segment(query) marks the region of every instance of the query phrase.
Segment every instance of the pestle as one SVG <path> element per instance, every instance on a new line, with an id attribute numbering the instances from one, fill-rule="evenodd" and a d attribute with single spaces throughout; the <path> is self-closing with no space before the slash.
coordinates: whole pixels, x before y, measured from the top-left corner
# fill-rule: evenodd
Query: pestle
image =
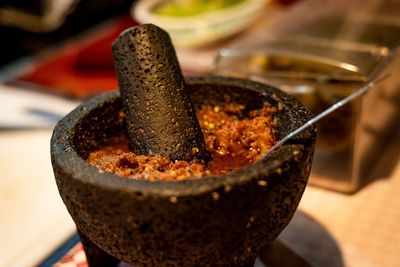
<path id="1" fill-rule="evenodd" d="M 123 110 L 126 115 L 128 137 L 130 150 L 136 154 L 147 155 L 162 155 L 174 160 L 189 160 L 206 161 L 208 157 L 203 135 L 198 122 L 193 105 L 190 100 L 173 45 L 167 32 L 152 24 L 143 24 L 126 30 L 116 39 L 112 46 L 114 64 L 120 90 Z"/>

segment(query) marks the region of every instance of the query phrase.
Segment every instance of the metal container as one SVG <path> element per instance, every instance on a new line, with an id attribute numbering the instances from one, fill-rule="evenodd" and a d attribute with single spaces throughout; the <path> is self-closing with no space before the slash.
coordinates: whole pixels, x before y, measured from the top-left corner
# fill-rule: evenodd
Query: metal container
<path id="1" fill-rule="evenodd" d="M 335 4 L 331 1 L 326 6 L 310 5 L 310 1 L 291 13 L 283 16 L 275 30 L 268 31 L 256 42 L 242 42 L 234 47 L 223 49 L 217 59 L 216 70 L 218 74 L 244 77 L 267 83 L 282 89 L 295 96 L 316 115 L 334 104 L 368 82 L 385 73 L 391 73 L 391 77 L 362 97 L 357 99 L 328 116 L 317 124 L 318 132 L 317 144 L 310 183 L 319 186 L 339 191 L 351 193 L 359 189 L 365 182 L 371 178 L 369 174 L 384 148 L 389 135 L 399 122 L 400 96 L 400 53 L 400 7 L 396 12 L 389 7 L 400 2 L 395 0 L 381 2 L 369 0 L 362 6 L 353 3 L 349 5 L 342 1 Z M 312 15 L 306 17 L 307 12 Z"/>

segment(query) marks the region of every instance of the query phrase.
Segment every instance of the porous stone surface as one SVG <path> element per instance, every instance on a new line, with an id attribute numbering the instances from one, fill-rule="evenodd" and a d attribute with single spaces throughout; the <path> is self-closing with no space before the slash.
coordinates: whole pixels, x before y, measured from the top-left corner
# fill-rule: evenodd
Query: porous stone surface
<path id="1" fill-rule="evenodd" d="M 59 192 L 79 231 L 105 253 L 139 267 L 146 266 L 252 266 L 261 248 L 274 240 L 289 222 L 295 212 L 307 183 L 312 161 L 316 134 L 314 126 L 309 128 L 260 161 L 223 176 L 180 181 L 157 181 L 133 180 L 100 171 L 86 163 L 88 153 L 104 145 L 108 137 L 124 131 L 124 120 L 119 117 L 121 106 L 119 93 L 111 93 L 89 100 L 63 119 L 55 128 L 51 142 L 52 162 Z M 245 80 L 217 77 L 200 77 L 187 80 L 190 94 L 194 105 L 224 101 L 236 101 L 244 104 L 250 109 L 260 106 L 266 100 L 274 106 L 282 105 L 282 111 L 275 114 L 278 124 L 278 140 L 311 118 L 310 113 L 292 97 L 272 87 Z"/>
<path id="2" fill-rule="evenodd" d="M 116 40 L 112 46 L 114 58 L 114 64 L 119 84 L 123 108 L 127 117 L 127 129 L 129 137 L 130 149 L 137 154 L 146 155 L 162 155 L 174 160 L 191 160 L 195 159 L 207 161 L 208 155 L 201 129 L 187 91 L 185 89 L 185 84 L 173 45 L 168 34 L 163 30 L 151 24 L 144 24 L 124 31 Z"/>

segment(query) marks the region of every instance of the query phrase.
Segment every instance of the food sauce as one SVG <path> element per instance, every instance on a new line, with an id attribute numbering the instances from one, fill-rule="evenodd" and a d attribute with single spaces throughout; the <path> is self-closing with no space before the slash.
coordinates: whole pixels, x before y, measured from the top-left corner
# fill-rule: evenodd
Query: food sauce
<path id="1" fill-rule="evenodd" d="M 276 142 L 275 135 L 276 122 L 272 114 L 277 111 L 266 102 L 262 108 L 249 111 L 242 105 L 234 103 L 222 105 L 203 105 L 196 112 L 204 137 L 207 148 L 211 155 L 211 159 L 208 163 L 202 162 L 172 161 L 160 155 L 153 156 L 137 155 L 129 151 L 127 136 L 114 137 L 109 146 L 93 152 L 88 156 L 88 162 L 102 171 L 110 172 L 115 174 L 133 179 L 164 180 L 180 180 L 189 178 L 194 179 L 212 175 L 222 175 L 244 166 L 254 163 Z"/>

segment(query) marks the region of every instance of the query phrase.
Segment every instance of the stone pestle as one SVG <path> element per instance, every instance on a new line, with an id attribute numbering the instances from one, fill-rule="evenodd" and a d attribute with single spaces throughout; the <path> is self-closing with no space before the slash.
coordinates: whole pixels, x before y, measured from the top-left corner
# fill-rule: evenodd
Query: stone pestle
<path id="1" fill-rule="evenodd" d="M 204 140 L 195 112 L 193 105 L 190 100 L 176 54 L 168 33 L 153 24 L 144 24 L 126 30 L 116 39 L 112 46 L 115 67 L 121 95 L 123 109 L 126 115 L 127 127 L 130 150 L 137 154 L 148 155 L 162 155 L 174 160 L 187 160 L 208 161 L 208 154 Z"/>

